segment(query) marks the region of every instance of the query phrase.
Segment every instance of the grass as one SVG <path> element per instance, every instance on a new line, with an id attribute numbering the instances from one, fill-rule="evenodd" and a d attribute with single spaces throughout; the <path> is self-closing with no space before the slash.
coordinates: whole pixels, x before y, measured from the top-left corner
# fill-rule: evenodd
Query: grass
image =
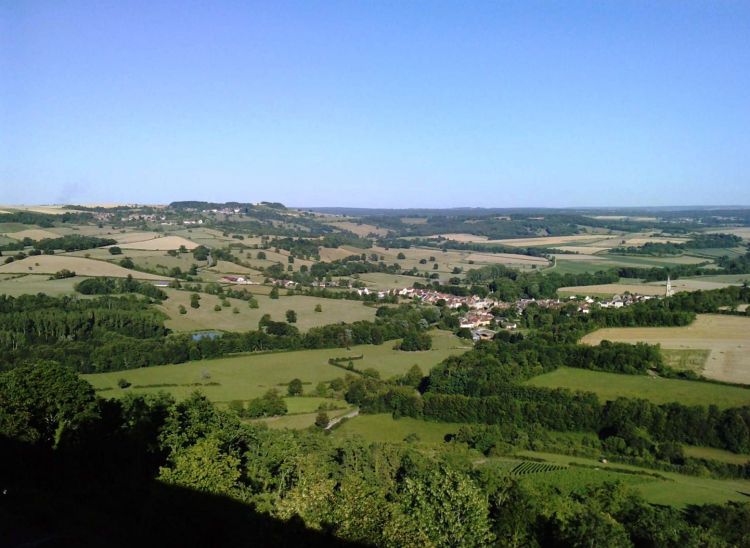
<path id="1" fill-rule="evenodd" d="M 747 349 L 750 345 L 750 318 L 726 315 L 700 314 L 691 325 L 682 327 L 616 328 L 600 329 L 583 337 L 582 342 L 588 344 L 597 344 L 603 340 L 607 340 L 632 343 L 645 342 L 652 344 L 660 344 L 663 348 L 678 349 L 709 350 L 703 373 L 705 377 L 726 382 L 750 384 L 750 353 Z"/>
<path id="2" fill-rule="evenodd" d="M 0 294 L 5 294 L 13 296 L 18 296 L 24 294 L 31 294 L 44 293 L 51 296 L 56 296 L 74 294 L 74 285 L 84 278 L 78 277 L 54 280 L 50 280 L 48 275 L 35 275 L 31 274 L 11 275 L 0 275 Z"/>
<path id="3" fill-rule="evenodd" d="M 136 279 L 151 280 L 165 280 L 165 277 L 129 270 L 108 262 L 80 257 L 57 255 L 41 255 L 29 257 L 0 266 L 0 273 L 52 274 L 63 269 L 67 269 L 84 276 L 99 276 L 126 277 L 131 274 Z"/>
<path id="4" fill-rule="evenodd" d="M 735 464 L 742 465 L 750 462 L 750 455 L 746 454 L 739 454 L 715 448 L 692 446 L 684 446 L 684 452 L 686 456 L 690 457 L 710 460 L 714 460 L 731 464 Z"/>
<path id="5" fill-rule="evenodd" d="M 242 355 L 226 358 L 190 362 L 182 364 L 158 366 L 122 371 L 83 375 L 96 389 L 111 389 L 101 393 L 107 397 L 120 397 L 129 391 L 143 393 L 169 392 L 179 399 L 185 398 L 197 388 L 191 384 L 213 382 L 219 385 L 200 386 L 200 390 L 213 401 L 220 402 L 251 399 L 262 395 L 271 388 L 284 389 L 283 385 L 295 378 L 303 380 L 305 392 L 311 393 L 319 382 L 326 382 L 343 376 L 348 372 L 327 363 L 329 358 L 363 354 L 364 358 L 356 362 L 358 368 L 374 368 L 385 378 L 404 373 L 416 362 L 426 372 L 433 366 L 450 355 L 464 352 L 467 348 L 462 345 L 462 341 L 448 332 L 433 331 L 433 350 L 412 353 L 393 350 L 393 341 L 380 345 L 358 345 L 348 350 L 344 348 Z M 122 390 L 117 387 L 117 380 L 123 377 L 132 384 L 144 387 Z M 159 387 L 164 384 L 177 386 Z"/>
<path id="6" fill-rule="evenodd" d="M 360 415 L 345 422 L 333 431 L 336 437 L 346 437 L 359 436 L 369 442 L 402 442 L 409 434 L 417 434 L 418 442 L 422 444 L 442 444 L 446 434 L 455 433 L 462 424 L 456 423 L 429 422 L 408 417 L 404 417 L 394 420 L 390 414 L 376 414 L 372 415 Z"/>
<path id="7" fill-rule="evenodd" d="M 584 471 L 589 473 L 578 476 L 580 481 L 585 481 L 585 477 L 596 478 L 595 473 L 599 471 L 616 474 L 624 481 L 633 483 L 635 488 L 649 503 L 669 505 L 680 508 L 692 504 L 721 504 L 727 501 L 748 501 L 748 496 L 744 493 L 750 493 L 750 480 L 731 479 L 727 480 L 689 476 L 670 472 L 655 471 L 634 466 L 617 463 L 603 464 L 593 459 L 530 451 L 523 451 L 517 455 L 542 459 L 553 464 L 568 465 L 572 463 L 596 467 Z M 617 473 L 616 469 L 627 470 L 639 473 L 652 474 L 656 473 L 665 479 L 637 475 L 635 482 L 631 478 L 631 474 Z"/>
<path id="8" fill-rule="evenodd" d="M 673 369 L 693 371 L 698 374 L 702 373 L 709 355 L 709 350 L 699 349 L 662 349 L 661 352 L 667 365 Z"/>
<path id="9" fill-rule="evenodd" d="M 264 423 L 273 429 L 292 429 L 297 430 L 309 428 L 313 425 L 317 416 L 318 412 L 302 414 L 290 414 L 283 416 L 266 418 L 255 421 Z M 336 418 L 349 412 L 352 408 L 348 407 L 343 409 L 332 411 L 326 411 L 330 419 Z"/>
<path id="10" fill-rule="evenodd" d="M 619 397 L 643 398 L 658 404 L 672 402 L 677 402 L 687 405 L 716 405 L 720 408 L 736 407 L 750 404 L 750 389 L 704 382 L 661 378 L 643 375 L 625 375 L 562 367 L 554 371 L 530 379 L 527 384 L 540 387 L 559 388 L 594 392 L 603 400 L 613 400 Z"/>
<path id="11" fill-rule="evenodd" d="M 285 290 L 280 290 L 280 299 L 274 299 L 258 293 L 258 286 L 238 286 L 237 289 L 246 289 L 255 295 L 259 305 L 258 309 L 250 309 L 247 301 L 236 299 L 227 299 L 231 306 L 223 308 L 218 312 L 213 309 L 217 304 L 221 305 L 222 299 L 213 295 L 201 294 L 200 308 L 196 309 L 190 307 L 190 292 L 171 289 L 166 290 L 170 297 L 159 307 L 171 318 L 165 322 L 168 328 L 178 331 L 189 331 L 213 329 L 231 331 L 245 331 L 257 329 L 259 321 L 264 314 L 270 314 L 273 321 L 286 321 L 285 315 L 287 310 L 294 310 L 297 314 L 296 326 L 303 332 L 312 327 L 341 322 L 349 323 L 362 320 L 371 320 L 375 318 L 376 309 L 365 305 L 359 301 L 301 296 L 285 296 Z M 188 311 L 184 315 L 179 313 L 180 304 Z M 322 306 L 322 312 L 315 312 L 316 305 Z M 233 313 L 233 308 L 237 308 L 238 313 Z"/>

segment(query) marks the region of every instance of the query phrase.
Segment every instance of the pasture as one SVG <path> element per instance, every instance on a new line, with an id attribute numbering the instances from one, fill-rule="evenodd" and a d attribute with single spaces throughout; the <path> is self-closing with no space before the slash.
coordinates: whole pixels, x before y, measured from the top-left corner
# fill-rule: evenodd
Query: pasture
<path id="1" fill-rule="evenodd" d="M 0 275 L 0 295 L 4 294 L 12 296 L 19 296 L 25 294 L 34 294 L 43 293 L 52 296 L 57 296 L 75 294 L 74 285 L 85 278 L 78 277 L 50 280 L 48 275 L 20 274 L 8 274 L 4 275 Z"/>
<path id="2" fill-rule="evenodd" d="M 134 278 L 145 280 L 169 280 L 165 277 L 126 269 L 118 265 L 103 261 L 80 257 L 57 255 L 41 255 L 29 257 L 0 266 L 0 274 L 13 273 L 42 274 L 53 274 L 63 269 L 67 269 L 74 272 L 80 276 L 93 276 L 126 277 L 131 274 Z"/>
<path id="3" fill-rule="evenodd" d="M 201 293 L 200 308 L 195 309 L 190 306 L 191 292 L 171 289 L 165 289 L 170 298 L 158 306 L 171 318 L 165 322 L 168 328 L 178 331 L 191 331 L 213 329 L 229 331 L 245 331 L 257 329 L 259 321 L 264 314 L 270 314 L 273 321 L 286 321 L 285 315 L 287 310 L 294 310 L 297 315 L 296 327 L 303 331 L 315 326 L 344 322 L 349 323 L 362 320 L 371 320 L 375 318 L 376 308 L 365 306 L 362 302 L 340 299 L 329 299 L 297 295 L 289 296 L 281 295 L 277 300 L 255 292 L 256 286 L 237 286 L 238 289 L 246 289 L 253 293 L 259 305 L 258 309 L 251 309 L 247 301 L 229 298 L 230 307 L 221 307 L 222 299 L 217 296 Z M 187 310 L 187 314 L 179 314 L 180 304 Z M 323 312 L 315 312 L 316 305 L 320 305 Z M 220 305 L 221 311 L 213 310 L 216 305 Z M 233 313 L 235 307 L 239 312 Z"/>
<path id="4" fill-rule="evenodd" d="M 691 325 L 682 327 L 631 328 L 613 328 L 601 329 L 587 335 L 580 341 L 586 344 L 597 344 L 603 340 L 633 343 L 642 342 L 658 344 L 667 349 L 700 349 L 710 351 L 703 374 L 707 378 L 733 383 L 750 384 L 750 318 L 737 316 L 701 314 Z"/>
<path id="5" fill-rule="evenodd" d="M 737 407 L 750 404 L 750 389 L 740 387 L 697 381 L 664 378 L 646 375 L 629 375 L 594 371 L 582 369 L 562 367 L 556 370 L 529 379 L 525 384 L 533 386 L 551 388 L 566 388 L 571 390 L 595 392 L 602 401 L 614 400 L 619 397 L 640 398 L 649 400 L 657 404 L 676 402 L 686 405 L 715 405 L 721 408 Z"/>
<path id="6" fill-rule="evenodd" d="M 460 354 L 468 350 L 460 339 L 448 332 L 432 331 L 433 349 L 421 352 L 404 352 L 392 349 L 395 341 L 388 341 L 381 345 L 358 345 L 350 348 L 324 349 L 240 355 L 226 358 L 196 361 L 180 364 L 150 367 L 121 371 L 81 375 L 97 389 L 107 389 L 101 394 L 106 397 L 120 397 L 128 392 L 151 393 L 165 391 L 182 400 L 198 388 L 214 402 L 227 402 L 233 400 L 246 400 L 260 396 L 271 388 L 285 389 L 285 385 L 295 378 L 302 379 L 306 393 L 311 392 L 319 382 L 326 382 L 342 377 L 348 373 L 345 369 L 327 364 L 329 358 L 364 355 L 363 359 L 355 361 L 357 369 L 373 368 L 379 371 L 383 379 L 405 373 L 413 364 L 418 364 L 425 374 L 433 366 L 450 355 Z M 133 385 L 125 390 L 118 388 L 117 381 L 123 377 Z"/>

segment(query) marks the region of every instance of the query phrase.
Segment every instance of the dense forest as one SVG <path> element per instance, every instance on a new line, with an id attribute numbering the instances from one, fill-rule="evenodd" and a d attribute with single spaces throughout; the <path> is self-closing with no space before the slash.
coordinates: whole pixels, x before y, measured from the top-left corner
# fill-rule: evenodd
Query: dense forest
<path id="1" fill-rule="evenodd" d="M 408 447 L 349 440 L 335 441 L 319 432 L 274 431 L 262 425 L 243 423 L 232 411 L 220 411 L 199 394 L 179 403 L 166 396 L 129 396 L 119 401 L 97 399 L 91 387 L 66 368 L 40 363 L 0 374 L 0 450 L 9 463 L 0 470 L 0 482 L 13 503 L 3 506 L 0 519 L 12 545 L 34 542 L 40 538 L 77 545 L 242 545 L 325 546 L 350 545 L 413 546 L 714 546 L 745 545 L 750 538 L 749 506 L 734 503 L 691 507 L 683 511 L 648 504 L 623 484 L 604 484 L 569 493 L 551 488 L 527 486 L 488 467 L 474 467 L 458 452 L 427 455 Z M 461 429 L 454 439 L 479 448 L 499 432 Z M 615 424 L 617 411 L 612 406 L 607 413 Z"/>

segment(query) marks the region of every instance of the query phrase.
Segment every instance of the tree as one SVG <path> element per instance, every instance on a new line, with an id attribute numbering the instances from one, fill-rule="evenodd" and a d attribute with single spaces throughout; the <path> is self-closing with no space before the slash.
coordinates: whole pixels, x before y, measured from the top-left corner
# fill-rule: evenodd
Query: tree
<path id="1" fill-rule="evenodd" d="M 218 304 L 217 303 L 214 307 L 214 311 L 216 312 L 220 312 L 222 310 L 222 306 Z"/>
<path id="2" fill-rule="evenodd" d="M 130 269 L 134 269 L 135 265 L 133 261 L 128 257 L 126 257 L 121 260 L 120 259 L 119 265 L 123 267 L 124 268 Z"/>
<path id="3" fill-rule="evenodd" d="M 219 440 L 213 436 L 198 440 L 195 444 L 180 450 L 173 457 L 173 466 L 168 468 L 164 467 L 160 468 L 159 479 L 167 483 L 178 485 L 201 491 L 225 495 L 232 492 L 241 476 L 240 469 L 240 459 L 232 454 L 227 454 L 222 451 Z"/>
<path id="4" fill-rule="evenodd" d="M 297 319 L 297 315 L 295 311 L 293 310 L 287 310 L 286 313 L 286 319 L 288 323 L 296 323 Z"/>
<path id="5" fill-rule="evenodd" d="M 183 315 L 187 313 L 185 306 L 180 304 L 178 307 L 178 310 L 179 314 Z"/>
<path id="6" fill-rule="evenodd" d="M 323 429 L 327 427 L 330 421 L 327 412 L 322 411 L 317 414 L 315 421 L 315 425 L 319 428 Z"/>
<path id="7" fill-rule="evenodd" d="M 89 383 L 79 378 L 73 370 L 51 362 L 43 362 L 33 365 L 24 365 L 0 374 L 0 434 L 12 438 L 31 443 L 37 443 L 53 447 L 58 445 L 63 440 L 72 436 L 85 424 L 98 416 L 94 390 Z"/>
<path id="8" fill-rule="evenodd" d="M 315 312 L 322 312 L 322 305 L 317 303 L 314 309 Z"/>
<path id="9" fill-rule="evenodd" d="M 277 286 L 274 286 L 271 290 L 269 294 L 269 298 L 274 299 L 278 299 L 279 297 L 279 291 Z"/>
<path id="10" fill-rule="evenodd" d="M 251 297 L 248 301 L 249 308 L 253 309 L 257 309 L 259 308 L 259 304 L 256 298 L 255 297 Z"/>
<path id="11" fill-rule="evenodd" d="M 201 296 L 197 293 L 192 293 L 190 299 L 190 306 L 195 309 L 199 308 L 200 306 L 200 302 Z"/>
<path id="12" fill-rule="evenodd" d="M 256 256 L 258 260 L 265 260 L 266 258 L 266 253 L 263 251 L 259 251 Z"/>
<path id="13" fill-rule="evenodd" d="M 397 259 L 399 260 L 403 260 L 407 258 L 403 252 L 399 252 L 397 255 Z"/>
<path id="14" fill-rule="evenodd" d="M 287 392 L 289 396 L 301 396 L 303 393 L 303 384 L 301 380 L 296 378 L 289 382 L 287 388 Z"/>
<path id="15" fill-rule="evenodd" d="M 128 388 L 132 384 L 124 378 L 120 378 L 117 382 L 117 384 L 119 388 L 124 389 Z"/>
<path id="16" fill-rule="evenodd" d="M 122 251 L 120 247 L 116 246 L 113 246 L 109 248 L 109 253 L 112 255 L 118 255 L 122 254 Z"/>

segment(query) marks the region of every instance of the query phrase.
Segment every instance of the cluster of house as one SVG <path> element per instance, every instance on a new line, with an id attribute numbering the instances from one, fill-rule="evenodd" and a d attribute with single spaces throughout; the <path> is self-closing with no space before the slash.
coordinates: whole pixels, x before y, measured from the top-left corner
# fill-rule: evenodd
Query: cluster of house
<path id="1" fill-rule="evenodd" d="M 162 221 L 166 219 L 166 216 L 162 215 L 152 214 L 131 214 L 121 217 L 121 221 L 125 222 L 130 221 L 147 221 L 151 222 Z"/>
<path id="2" fill-rule="evenodd" d="M 640 302 L 650 300 L 656 298 L 656 296 L 625 293 L 624 295 L 615 295 L 610 299 L 597 301 L 589 296 L 585 296 L 581 301 L 578 307 L 578 311 L 585 314 L 590 313 L 591 307 L 596 306 L 603 308 L 622 308 Z M 571 296 L 568 300 L 573 301 L 579 300 L 575 296 Z"/>
<path id="3" fill-rule="evenodd" d="M 469 296 L 457 296 L 440 292 L 430 289 L 403 288 L 395 293 L 402 297 L 414 299 L 418 299 L 422 302 L 435 305 L 439 304 L 443 304 L 449 308 L 454 309 L 460 308 L 462 305 L 466 305 L 469 309 L 478 310 L 486 310 L 497 305 L 495 301 L 484 299 L 475 295 Z"/>
<path id="4" fill-rule="evenodd" d="M 255 282 L 244 276 L 236 275 L 226 275 L 221 278 L 223 282 L 236 284 L 243 285 L 258 284 L 258 282 Z"/>
<path id="5" fill-rule="evenodd" d="M 236 214 L 240 213 L 241 209 L 239 208 L 230 208 L 226 207 L 219 209 L 209 209 L 203 210 L 203 213 L 212 213 L 216 214 L 217 213 L 229 215 Z"/>

